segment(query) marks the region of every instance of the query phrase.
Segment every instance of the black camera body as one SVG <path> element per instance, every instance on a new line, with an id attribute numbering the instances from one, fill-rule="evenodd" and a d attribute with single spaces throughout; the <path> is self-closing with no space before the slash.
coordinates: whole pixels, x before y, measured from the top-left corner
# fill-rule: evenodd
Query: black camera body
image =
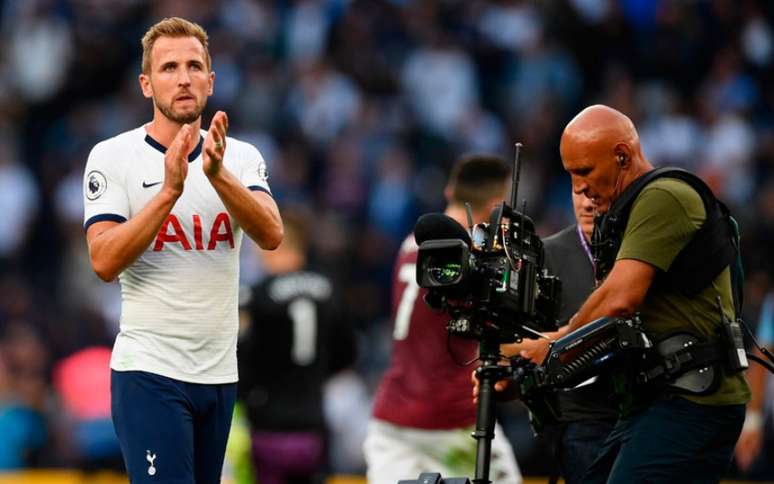
<path id="1" fill-rule="evenodd" d="M 512 208 L 517 200 L 520 167 L 519 158 L 521 144 L 517 142 L 515 155 L 510 204 L 503 202 L 493 210 L 488 223 L 473 224 L 471 207 L 467 205 L 468 229 L 447 215 L 440 213 L 426 214 L 419 218 L 413 231 L 418 248 L 416 280 L 419 286 L 428 289 L 424 299 L 430 307 L 445 311 L 451 317 L 446 327 L 450 334 L 479 341 L 479 368 L 475 371 L 481 387 L 476 415 L 476 426 L 472 436 L 477 441 L 475 484 L 488 484 L 491 455 L 491 442 L 494 436 L 494 383 L 508 376 L 510 368 L 500 365 L 500 345 L 528 338 L 542 337 L 542 332 L 557 329 L 561 284 L 557 277 L 548 274 L 544 267 L 543 245 L 530 218 Z M 466 484 L 467 478 L 444 479 L 438 474 L 421 474 L 418 480 L 405 482 L 423 484 Z"/>
<path id="2" fill-rule="evenodd" d="M 533 221 L 522 213 L 516 212 L 504 202 L 493 210 L 490 223 L 483 223 L 472 226 L 469 232 L 454 220 L 442 214 L 428 214 L 419 218 L 415 230 L 415 236 L 419 246 L 416 277 L 418 285 L 428 289 L 426 301 L 431 307 L 445 311 L 451 316 L 448 326 L 449 332 L 462 337 L 481 340 L 486 334 L 494 333 L 498 342 L 505 343 L 536 337 L 541 332 L 555 330 L 560 302 L 561 283 L 557 277 L 548 274 L 544 267 L 543 243 L 535 232 Z"/>
<path id="3" fill-rule="evenodd" d="M 470 480 L 466 477 L 443 478 L 440 473 L 421 473 L 417 480 L 402 480 L 398 481 L 398 484 L 470 484 Z"/>

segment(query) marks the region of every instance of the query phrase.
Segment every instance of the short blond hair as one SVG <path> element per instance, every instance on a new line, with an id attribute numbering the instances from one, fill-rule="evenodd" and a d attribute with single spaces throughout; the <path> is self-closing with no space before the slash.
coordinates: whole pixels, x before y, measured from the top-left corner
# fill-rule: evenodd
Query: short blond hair
<path id="1" fill-rule="evenodd" d="M 195 23 L 179 17 L 171 17 L 162 20 L 150 27 L 143 37 L 141 42 L 143 47 L 142 66 L 142 73 L 149 74 L 151 67 L 151 52 L 156 40 L 162 37 L 170 37 L 174 38 L 185 37 L 193 37 L 199 40 L 203 47 L 205 54 L 206 69 L 211 70 L 211 59 L 208 47 L 208 35 L 204 29 L 199 25 Z"/>

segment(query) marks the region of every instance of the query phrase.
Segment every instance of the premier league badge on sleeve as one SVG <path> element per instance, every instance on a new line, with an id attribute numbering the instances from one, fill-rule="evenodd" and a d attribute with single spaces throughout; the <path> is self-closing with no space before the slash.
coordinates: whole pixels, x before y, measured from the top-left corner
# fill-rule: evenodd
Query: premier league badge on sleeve
<path id="1" fill-rule="evenodd" d="M 86 197 L 90 200 L 95 200 L 101 196 L 105 192 L 107 185 L 107 181 L 104 175 L 100 172 L 95 170 L 88 173 L 86 179 Z"/>
<path id="2" fill-rule="evenodd" d="M 261 181 L 266 182 L 267 181 L 269 177 L 267 165 L 264 163 L 259 166 L 258 170 L 258 174 L 259 178 Z"/>

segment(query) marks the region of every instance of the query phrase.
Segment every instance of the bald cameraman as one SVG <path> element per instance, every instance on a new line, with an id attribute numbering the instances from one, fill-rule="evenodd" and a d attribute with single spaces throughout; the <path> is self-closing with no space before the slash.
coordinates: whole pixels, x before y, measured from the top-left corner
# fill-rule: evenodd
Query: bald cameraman
<path id="1" fill-rule="evenodd" d="M 605 240 L 621 243 L 619 250 L 603 262 L 612 267 L 603 282 L 589 297 L 567 326 L 554 335 L 562 336 L 601 317 L 627 317 L 639 312 L 646 334 L 656 343 L 677 331 L 693 333 L 703 344 L 720 344 L 719 332 L 725 325 L 716 301 L 719 297 L 724 318 L 733 319 L 736 311 L 729 262 L 707 281 L 676 271 L 685 261 L 694 262 L 704 247 L 691 243 L 695 240 L 727 246 L 732 243 L 730 234 L 708 239 L 699 230 L 705 223 L 716 224 L 717 211 L 706 213 L 703 196 L 709 196 L 682 179 L 663 177 L 651 180 L 642 188 L 634 183 L 653 169 L 643 154 L 636 129 L 628 117 L 607 106 L 596 105 L 584 109 L 566 126 L 561 139 L 560 150 L 564 168 L 571 175 L 574 192 L 584 194 L 593 200 L 598 212 L 607 212 L 631 185 L 642 189 L 631 204 L 625 231 Z M 670 385 L 644 386 L 619 367 L 613 370 L 621 389 L 617 394 L 626 400 L 620 419 L 585 478 L 587 483 L 678 482 L 718 482 L 729 466 L 736 441 L 741 431 L 750 390 L 743 374 L 733 369 L 735 363 L 729 355 L 715 373 L 718 377 L 717 385 L 706 394 L 677 394 Z M 549 345 L 538 339 L 526 353 L 533 361 L 544 362 Z M 678 280 L 694 285 L 703 284 L 688 295 L 684 287 L 673 283 Z M 697 263 L 714 269 L 715 260 L 705 258 Z M 690 243 L 694 253 L 682 252 Z M 503 389 L 508 383 L 498 382 L 496 389 Z"/>

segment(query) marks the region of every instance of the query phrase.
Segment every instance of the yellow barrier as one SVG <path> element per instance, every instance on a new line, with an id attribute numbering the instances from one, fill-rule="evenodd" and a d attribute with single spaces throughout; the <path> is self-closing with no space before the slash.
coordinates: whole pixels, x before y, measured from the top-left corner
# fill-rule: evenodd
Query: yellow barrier
<path id="1" fill-rule="evenodd" d="M 83 473 L 78 471 L 66 470 L 31 470 L 29 471 L 14 473 L 0 473 L 0 484 L 128 484 L 128 480 L 126 476 L 118 473 L 103 471 L 92 473 Z"/>

